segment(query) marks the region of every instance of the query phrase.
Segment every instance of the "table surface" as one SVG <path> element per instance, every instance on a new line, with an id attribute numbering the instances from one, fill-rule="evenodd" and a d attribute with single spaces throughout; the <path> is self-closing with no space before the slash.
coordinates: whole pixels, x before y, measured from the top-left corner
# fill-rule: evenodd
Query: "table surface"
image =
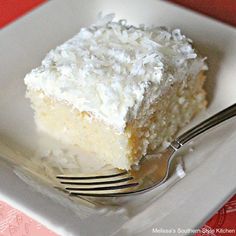
<path id="1" fill-rule="evenodd" d="M 0 200 L 0 236 L 55 236 L 57 235 L 46 228 L 26 215 L 4 202 Z M 169 0 L 174 4 L 178 4 L 185 7 L 209 16 L 226 23 L 236 28 L 236 0 Z M 236 194 L 207 222 L 205 224 L 201 229 L 201 233 L 196 234 L 195 236 L 208 235 L 218 235 L 231 236 L 236 235 Z M 34 8 L 46 2 L 45 0 L 0 0 L 0 28 L 7 27 L 7 25 L 16 20 Z M 215 229 L 220 229 L 223 231 L 218 230 L 218 233 Z"/>

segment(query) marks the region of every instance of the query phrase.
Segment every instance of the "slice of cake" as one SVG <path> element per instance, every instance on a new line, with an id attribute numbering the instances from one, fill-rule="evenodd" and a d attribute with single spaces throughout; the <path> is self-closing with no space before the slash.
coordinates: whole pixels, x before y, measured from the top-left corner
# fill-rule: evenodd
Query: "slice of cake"
<path id="1" fill-rule="evenodd" d="M 205 92 L 202 88 L 205 80 L 204 71 L 206 67 L 204 59 L 196 53 L 191 44 L 191 40 L 182 35 L 179 29 L 171 31 L 161 27 L 154 27 L 150 28 L 143 26 L 137 27 L 127 24 L 125 20 L 113 21 L 114 14 L 110 14 L 99 19 L 96 23 L 87 28 L 82 28 L 78 34 L 60 46 L 50 52 L 42 62 L 41 66 L 31 71 L 24 79 L 27 86 L 27 95 L 31 100 L 34 111 L 37 127 L 63 142 L 79 146 L 83 150 L 91 152 L 99 158 L 115 167 L 123 169 L 130 169 L 131 165 L 138 162 L 143 155 L 161 149 L 167 142 L 171 141 L 178 130 L 190 121 L 193 116 L 206 106 Z"/>

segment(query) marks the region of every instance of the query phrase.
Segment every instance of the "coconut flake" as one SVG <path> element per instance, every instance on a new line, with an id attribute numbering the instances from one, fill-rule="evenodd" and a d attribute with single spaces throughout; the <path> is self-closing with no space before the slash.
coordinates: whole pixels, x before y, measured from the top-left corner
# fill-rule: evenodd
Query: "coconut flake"
<path id="1" fill-rule="evenodd" d="M 204 60 L 197 56 L 191 44 L 189 39 L 182 35 L 180 29 L 168 30 L 163 27 L 146 27 L 143 25 L 140 27 L 129 25 L 126 20 L 114 21 L 115 14 L 110 14 L 103 16 L 100 12 L 97 22 L 89 27 L 81 29 L 79 33 L 65 43 L 48 53 L 41 66 L 30 73 L 25 77 L 25 82 L 29 88 L 37 90 L 42 90 L 47 96 L 51 96 L 60 101 L 65 101 L 81 111 L 87 111 L 108 124 L 114 126 L 118 131 L 123 131 L 128 120 L 134 118 L 143 100 L 145 91 L 152 86 L 156 86 L 157 93 L 151 96 L 159 96 L 163 90 L 176 80 L 182 80 L 192 73 L 197 73 L 204 68 Z"/>

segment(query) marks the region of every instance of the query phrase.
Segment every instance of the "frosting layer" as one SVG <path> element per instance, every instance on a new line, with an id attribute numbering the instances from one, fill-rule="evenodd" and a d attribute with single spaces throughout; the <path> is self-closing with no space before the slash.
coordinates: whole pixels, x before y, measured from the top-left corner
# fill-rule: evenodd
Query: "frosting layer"
<path id="1" fill-rule="evenodd" d="M 46 95 L 60 101 L 66 102 L 80 111 L 90 112 L 97 118 L 112 126 L 120 132 L 124 130 L 128 121 L 135 118 L 145 96 L 153 96 L 149 98 L 145 97 L 145 100 L 153 101 L 167 88 L 176 81 L 185 79 L 191 75 L 195 76 L 201 70 L 206 69 L 203 58 L 197 55 L 191 44 L 191 40 L 182 34 L 179 29 L 169 30 L 162 27 L 150 27 L 141 26 L 137 27 L 127 24 L 126 20 L 114 21 L 114 14 L 110 14 L 103 17 L 100 15 L 96 23 L 86 28 L 82 28 L 79 33 L 69 40 L 55 49 L 50 51 L 43 61 L 40 67 L 33 69 L 30 73 L 26 75 L 25 80 L 28 89 L 41 90 Z M 147 93 L 155 88 L 156 93 Z"/>

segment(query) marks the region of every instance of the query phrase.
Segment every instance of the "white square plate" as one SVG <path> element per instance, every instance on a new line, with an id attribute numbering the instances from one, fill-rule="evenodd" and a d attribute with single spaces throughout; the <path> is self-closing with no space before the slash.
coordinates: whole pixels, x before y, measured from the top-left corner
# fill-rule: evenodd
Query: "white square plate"
<path id="1" fill-rule="evenodd" d="M 202 54 L 208 57 L 209 70 L 206 87 L 208 92 L 209 102 L 209 108 L 201 117 L 203 118 L 220 110 L 236 101 L 236 80 L 235 76 L 236 48 L 236 31 L 230 27 L 200 15 L 161 1 L 150 0 L 146 1 L 138 0 L 96 0 L 92 1 L 80 0 L 67 1 L 59 0 L 49 2 L 4 29 L 0 33 L 0 132 L 0 155 L 13 161 L 15 165 L 10 164 L 0 160 L 0 197 L 61 235 L 109 235 L 113 234 L 122 235 L 152 235 L 152 228 L 165 229 L 192 229 L 198 227 L 205 221 L 228 199 L 236 192 L 236 176 L 235 172 L 236 160 L 236 128 L 235 119 L 225 123 L 207 135 L 196 141 L 194 145 L 195 151 L 191 153 L 185 154 L 187 176 L 178 182 L 173 180 L 174 185 L 162 194 L 155 191 L 141 196 L 130 203 L 126 203 L 116 211 L 111 208 L 105 212 L 93 207 L 93 204 L 85 206 L 81 202 L 75 203 L 68 200 L 51 187 L 38 183 L 32 178 L 24 175 L 19 165 L 23 165 L 36 148 L 36 139 L 33 120 L 33 114 L 28 101 L 24 98 L 25 88 L 23 81 L 25 74 L 38 65 L 48 51 L 66 40 L 79 31 L 80 27 L 88 25 L 94 21 L 99 10 L 105 13 L 115 12 L 118 18 L 126 18 L 131 24 L 164 25 L 172 28 L 179 27 L 187 35 L 194 40 L 196 46 Z M 192 124 L 200 120 L 199 116 Z M 159 198 L 153 197 L 158 193 Z M 33 184 L 37 188 L 32 188 Z"/>

